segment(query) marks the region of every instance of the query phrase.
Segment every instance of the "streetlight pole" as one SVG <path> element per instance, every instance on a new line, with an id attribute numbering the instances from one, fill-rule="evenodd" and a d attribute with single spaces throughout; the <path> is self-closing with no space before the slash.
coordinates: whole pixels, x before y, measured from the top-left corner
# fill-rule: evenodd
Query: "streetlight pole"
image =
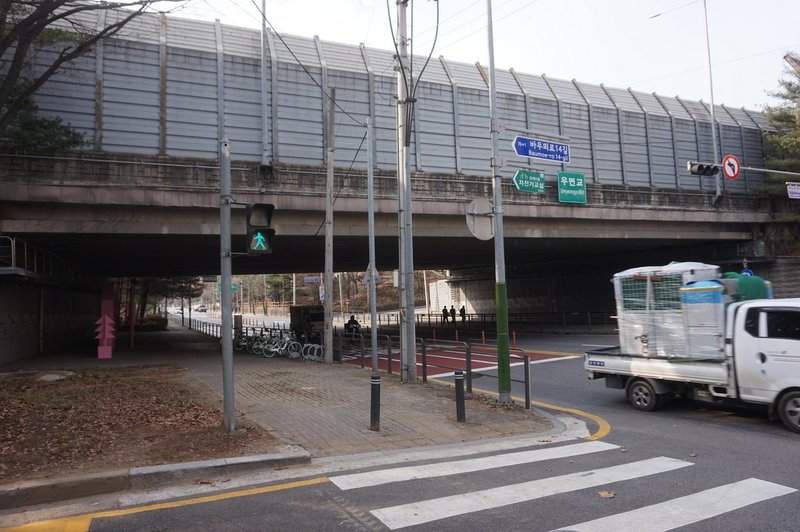
<path id="1" fill-rule="evenodd" d="M 705 27 L 706 44 L 710 92 L 710 107 L 711 126 L 714 161 L 715 165 L 719 165 L 720 161 L 720 157 L 717 133 L 717 124 L 715 116 L 715 103 L 713 81 L 710 42 L 708 22 L 707 4 L 707 0 L 703 0 L 703 4 Z M 715 206 L 717 204 L 722 195 L 721 188 L 721 180 L 718 172 L 715 177 L 715 195 L 712 201 Z"/>
<path id="2" fill-rule="evenodd" d="M 715 114 L 715 104 L 711 56 L 710 41 L 707 8 L 707 0 L 703 0 L 704 21 L 708 69 L 709 77 L 710 97 L 711 101 L 710 110 L 711 127 L 714 164 L 719 167 L 720 159 L 720 153 L 719 144 L 717 136 L 717 126 Z M 720 175 L 716 173 L 715 180 L 715 194 L 711 204 L 716 205 L 722 196 Z M 690 5 L 695 3 L 699 0 L 692 0 L 686 3 L 669 10 L 651 15 L 650 19 L 656 18 L 666 14 Z"/>

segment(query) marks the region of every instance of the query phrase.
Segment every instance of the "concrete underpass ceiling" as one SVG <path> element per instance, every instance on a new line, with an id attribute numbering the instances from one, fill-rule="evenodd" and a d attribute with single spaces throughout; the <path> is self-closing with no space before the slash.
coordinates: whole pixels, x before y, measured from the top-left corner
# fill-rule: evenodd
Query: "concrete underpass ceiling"
<path id="1" fill-rule="evenodd" d="M 214 275 L 220 272 L 219 236 L 196 235 L 24 234 L 19 236 L 27 242 L 46 250 L 61 258 L 78 265 L 101 277 L 205 275 Z M 716 252 L 708 242 L 687 242 L 681 247 L 675 247 L 675 241 L 661 241 L 626 239 L 622 240 L 587 238 L 575 239 L 537 239 L 505 238 L 505 253 L 508 276 L 521 274 L 539 266 L 543 269 L 558 269 L 567 264 L 572 268 L 591 268 L 597 261 L 618 263 L 621 268 L 651 263 L 658 264 L 676 260 L 714 260 Z M 324 237 L 299 237 L 275 236 L 273 254 L 258 256 L 237 254 L 233 260 L 233 274 L 318 272 L 324 270 Z M 415 269 L 470 269 L 494 267 L 494 243 L 473 238 L 418 237 L 413 240 Z M 365 271 L 368 263 L 368 238 L 347 236 L 334 238 L 334 271 Z M 376 256 L 379 271 L 396 269 L 398 261 L 397 239 L 393 237 L 376 238 Z M 232 240 L 234 252 L 244 249 L 244 236 L 235 235 Z"/>

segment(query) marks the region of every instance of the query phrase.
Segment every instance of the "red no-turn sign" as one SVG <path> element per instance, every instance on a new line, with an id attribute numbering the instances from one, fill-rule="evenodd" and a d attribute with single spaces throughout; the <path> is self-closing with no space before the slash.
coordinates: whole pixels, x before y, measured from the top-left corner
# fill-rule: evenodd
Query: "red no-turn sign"
<path id="1" fill-rule="evenodd" d="M 740 163 L 737 157 L 733 155 L 728 154 L 723 158 L 721 166 L 722 166 L 722 171 L 726 178 L 730 180 L 735 180 L 739 175 L 741 167 Z"/>

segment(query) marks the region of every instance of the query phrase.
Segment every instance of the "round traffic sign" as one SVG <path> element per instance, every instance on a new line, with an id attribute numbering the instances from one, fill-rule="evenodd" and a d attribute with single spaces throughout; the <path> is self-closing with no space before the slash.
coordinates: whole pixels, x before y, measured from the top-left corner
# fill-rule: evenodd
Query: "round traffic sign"
<path id="1" fill-rule="evenodd" d="M 730 180 L 735 180 L 738 176 L 740 172 L 741 166 L 738 158 L 733 155 L 728 154 L 723 158 L 721 166 L 722 166 L 722 171 L 726 178 Z"/>

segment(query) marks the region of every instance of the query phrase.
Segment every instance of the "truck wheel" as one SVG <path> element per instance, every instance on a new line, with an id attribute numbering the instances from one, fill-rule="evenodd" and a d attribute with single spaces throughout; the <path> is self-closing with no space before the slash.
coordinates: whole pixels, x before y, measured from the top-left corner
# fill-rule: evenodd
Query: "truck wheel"
<path id="1" fill-rule="evenodd" d="M 790 391 L 783 396 L 780 400 L 778 407 L 780 418 L 784 425 L 793 432 L 800 433 L 800 391 Z"/>
<path id="2" fill-rule="evenodd" d="M 638 379 L 630 383 L 627 390 L 627 396 L 629 401 L 634 408 L 641 411 L 653 411 L 660 407 L 662 399 L 655 391 L 652 385 L 646 380 Z"/>

